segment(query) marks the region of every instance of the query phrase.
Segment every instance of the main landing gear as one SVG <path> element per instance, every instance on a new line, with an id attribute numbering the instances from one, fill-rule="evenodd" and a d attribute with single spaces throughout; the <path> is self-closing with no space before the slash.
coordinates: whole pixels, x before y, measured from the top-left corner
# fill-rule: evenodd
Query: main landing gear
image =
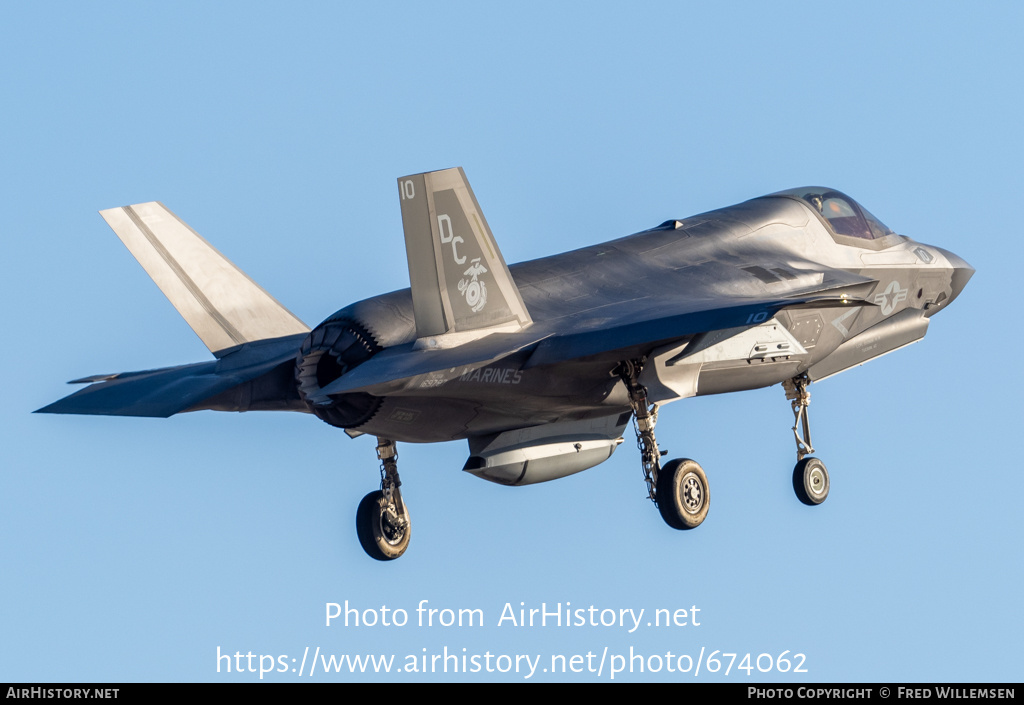
<path id="1" fill-rule="evenodd" d="M 648 496 L 657 506 L 665 522 L 673 528 L 681 530 L 693 529 L 700 525 L 706 517 L 710 506 L 710 497 L 708 480 L 702 468 L 696 461 L 689 459 L 678 459 L 670 461 L 663 467 L 660 461 L 665 452 L 659 450 L 654 432 L 657 420 L 658 408 L 656 404 L 649 404 L 646 388 L 638 382 L 645 359 L 623 361 L 616 370 L 625 385 L 633 411 L 634 426 L 641 455 L 644 477 L 648 490 Z"/>
<path id="2" fill-rule="evenodd" d="M 361 501 L 357 509 L 356 520 L 357 535 L 364 551 L 372 558 L 382 561 L 393 560 L 403 555 L 409 544 L 411 533 L 410 515 L 400 493 L 401 482 L 398 474 L 396 445 L 392 440 L 378 437 L 377 454 L 381 464 L 381 489 L 367 494 Z"/>
<path id="3" fill-rule="evenodd" d="M 805 504 L 812 506 L 820 504 L 827 498 L 830 487 L 829 475 L 825 464 L 817 458 L 807 456 L 815 451 L 811 443 L 809 413 L 810 394 L 807 390 L 810 380 L 805 373 L 783 382 L 787 398 L 791 403 L 795 418 L 793 431 L 796 442 L 798 461 L 794 469 L 792 479 L 795 492 L 799 500 Z"/>

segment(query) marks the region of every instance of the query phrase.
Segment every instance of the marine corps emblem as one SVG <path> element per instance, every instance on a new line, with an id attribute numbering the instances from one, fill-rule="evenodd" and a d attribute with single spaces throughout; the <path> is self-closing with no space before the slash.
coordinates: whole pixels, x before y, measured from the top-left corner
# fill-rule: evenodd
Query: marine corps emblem
<path id="1" fill-rule="evenodd" d="M 471 261 L 473 265 L 463 273 L 472 279 L 461 279 L 458 285 L 459 292 L 465 297 L 467 305 L 469 305 L 474 313 L 478 312 L 484 308 L 487 302 L 487 291 L 484 281 L 479 281 L 478 276 L 488 271 L 484 266 L 480 264 L 480 258 L 475 258 Z"/>

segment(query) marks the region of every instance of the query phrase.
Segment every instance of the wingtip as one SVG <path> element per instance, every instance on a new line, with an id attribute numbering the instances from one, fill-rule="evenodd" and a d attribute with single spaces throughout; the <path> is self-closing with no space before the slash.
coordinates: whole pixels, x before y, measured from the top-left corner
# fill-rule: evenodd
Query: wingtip
<path id="1" fill-rule="evenodd" d="M 98 213 L 106 220 L 108 214 L 124 210 L 126 208 L 131 208 L 133 209 L 154 204 L 158 205 L 166 210 L 168 210 L 161 201 L 149 201 L 147 202 L 141 202 L 108 208 L 99 210 Z"/>
<path id="2" fill-rule="evenodd" d="M 120 376 L 121 373 L 113 373 L 111 374 L 105 374 L 93 375 L 68 381 L 67 384 L 88 384 L 115 379 Z"/>

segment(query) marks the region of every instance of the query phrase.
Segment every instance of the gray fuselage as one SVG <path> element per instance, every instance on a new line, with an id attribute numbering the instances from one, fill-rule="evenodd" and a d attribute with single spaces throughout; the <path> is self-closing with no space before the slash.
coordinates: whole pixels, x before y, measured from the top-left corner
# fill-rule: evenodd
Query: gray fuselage
<path id="1" fill-rule="evenodd" d="M 630 411 L 629 400 L 614 369 L 622 359 L 651 358 L 644 380 L 653 402 L 665 402 L 689 396 L 721 393 L 771 386 L 804 372 L 817 380 L 923 337 L 929 317 L 956 297 L 974 270 L 953 254 L 890 232 L 872 240 L 839 234 L 811 203 L 789 194 L 758 198 L 605 243 L 509 267 L 532 319 L 533 338 L 547 331 L 614 336 L 617 327 L 652 310 L 674 306 L 689 311 L 799 296 L 803 292 L 829 290 L 849 295 L 849 305 L 807 303 L 766 313 L 750 313 L 737 327 L 647 340 L 571 360 L 546 363 L 535 344 L 491 364 L 433 372 L 372 390 L 383 401 L 372 417 L 352 430 L 402 441 L 425 442 L 459 439 L 532 425 L 608 416 Z M 354 320 L 370 332 L 383 348 L 410 343 L 415 337 L 412 297 L 407 288 L 344 307 L 326 321 Z M 860 347 L 853 341 L 871 330 L 875 339 Z"/>

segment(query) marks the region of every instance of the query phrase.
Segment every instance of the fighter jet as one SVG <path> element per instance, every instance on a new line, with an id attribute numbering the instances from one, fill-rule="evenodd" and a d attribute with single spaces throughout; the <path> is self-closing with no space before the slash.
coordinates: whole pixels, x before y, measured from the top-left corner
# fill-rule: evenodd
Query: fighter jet
<path id="1" fill-rule="evenodd" d="M 396 444 L 468 440 L 469 456 L 463 470 L 488 481 L 515 486 L 554 480 L 595 466 L 612 456 L 632 418 L 647 492 L 670 528 L 685 530 L 701 525 L 710 507 L 709 481 L 699 462 L 688 458 L 663 462 L 654 431 L 660 406 L 678 399 L 782 385 L 793 411 L 797 462 L 791 478 L 799 501 L 819 505 L 829 495 L 829 473 L 811 445 L 808 385 L 922 339 L 932 316 L 958 297 L 975 270 L 953 253 L 895 233 L 853 199 L 829 187 L 806 187 L 782 191 L 569 252 L 508 267 L 461 167 L 401 177 L 398 188 L 411 287 L 350 304 L 311 330 L 162 204 L 154 201 L 100 212 L 216 359 L 163 369 L 90 376 L 75 381 L 89 386 L 44 408 L 40 412 L 165 417 L 188 411 L 293 411 L 311 414 L 352 436 L 375 435 L 381 487 L 365 496 L 356 510 L 357 535 L 366 553 L 377 560 L 392 560 L 406 552 L 411 536 L 410 513 L 400 488 Z"/>

